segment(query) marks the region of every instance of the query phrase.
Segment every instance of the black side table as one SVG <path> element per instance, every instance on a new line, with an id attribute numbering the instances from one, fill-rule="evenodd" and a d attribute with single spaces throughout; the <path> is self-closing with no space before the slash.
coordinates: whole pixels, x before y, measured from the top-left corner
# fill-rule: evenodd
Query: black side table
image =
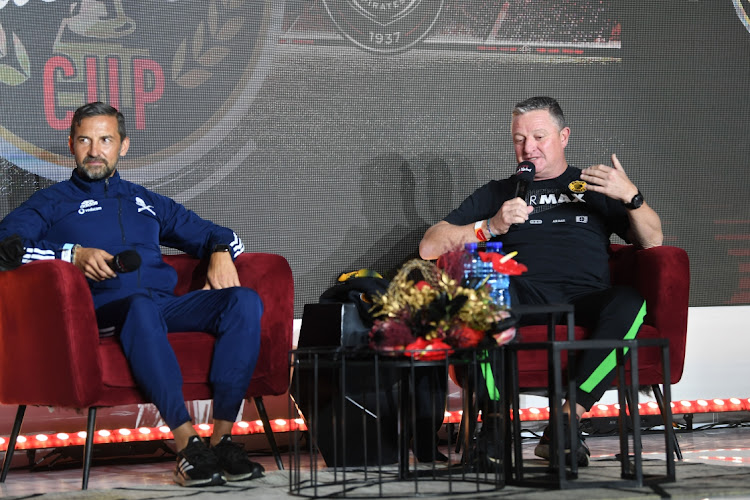
<path id="1" fill-rule="evenodd" d="M 674 441 L 671 408 L 671 393 L 669 375 L 669 347 L 667 339 L 642 339 L 615 341 L 607 340 L 574 340 L 573 306 L 566 304 L 552 304 L 539 306 L 521 306 L 514 308 L 514 312 L 520 314 L 548 314 L 548 340 L 543 342 L 517 342 L 506 345 L 506 393 L 512 413 L 512 425 L 508 427 L 507 439 L 512 441 L 512 446 L 506 450 L 505 464 L 508 484 L 527 486 L 541 486 L 561 488 L 572 488 L 612 486 L 613 482 L 574 481 L 578 476 L 578 467 L 574 460 L 566 471 L 565 460 L 562 405 L 563 387 L 562 353 L 568 353 L 567 388 L 570 406 L 575 407 L 575 381 L 572 374 L 575 352 L 589 349 L 616 350 L 620 411 L 619 420 L 621 471 L 622 480 L 616 485 L 626 487 L 675 481 L 674 456 Z M 548 354 L 548 388 L 550 403 L 550 423 L 552 435 L 551 454 L 549 467 L 524 467 L 522 457 L 517 353 L 523 350 L 546 350 Z M 640 419 L 638 408 L 638 351 L 639 347 L 657 347 L 661 350 L 664 375 L 664 397 L 662 408 L 665 424 L 666 474 L 644 477 L 642 469 Z M 557 315 L 566 316 L 567 340 L 562 341 L 554 339 Z M 625 377 L 625 354 L 630 351 L 630 381 Z M 577 429 L 571 424 L 569 438 L 574 447 L 577 443 Z M 632 424 L 633 455 L 629 449 L 628 417 Z M 530 478 L 529 473 L 542 472 Z"/>
<path id="2" fill-rule="evenodd" d="M 505 470 L 502 464 L 492 471 L 480 470 L 476 465 L 470 436 L 466 435 L 463 455 L 453 454 L 450 445 L 446 447 L 449 463 L 419 461 L 409 452 L 419 436 L 417 414 L 417 386 L 421 374 L 438 373 L 447 380 L 449 369 L 455 367 L 473 375 L 475 388 L 479 364 L 491 357 L 502 377 L 505 373 L 503 347 L 486 350 L 460 350 L 443 359 L 433 360 L 416 359 L 400 354 L 390 354 L 367 349 L 321 348 L 293 350 L 290 354 L 290 365 L 294 371 L 290 392 L 295 406 L 290 409 L 290 418 L 295 418 L 299 409 L 306 424 L 305 446 L 301 444 L 302 432 L 290 432 L 290 492 L 299 496 L 368 497 L 395 498 L 414 496 L 477 493 L 499 490 L 505 486 Z M 461 389 L 462 412 L 475 422 L 474 395 L 471 389 Z M 436 408 L 429 419 L 432 423 L 443 423 L 445 408 Z M 496 439 L 504 440 L 506 418 L 501 418 Z M 501 441 L 493 444 L 498 451 L 508 447 Z M 506 406 L 503 415 L 509 414 Z"/>

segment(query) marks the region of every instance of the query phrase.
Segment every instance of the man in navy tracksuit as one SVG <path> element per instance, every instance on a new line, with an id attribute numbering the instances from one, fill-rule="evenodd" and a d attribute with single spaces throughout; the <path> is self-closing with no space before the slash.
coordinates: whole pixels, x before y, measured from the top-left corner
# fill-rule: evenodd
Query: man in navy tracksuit
<path id="1" fill-rule="evenodd" d="M 260 346 L 260 321 L 264 305 L 255 291 L 241 287 L 233 261 L 245 248 L 235 232 L 202 219 L 173 200 L 121 179 L 116 169 L 119 158 L 127 153 L 129 143 L 122 114 L 104 103 L 92 103 L 79 108 L 73 116 L 69 144 L 77 166 L 70 179 L 35 193 L 0 223 L 0 239 L 16 233 L 23 238 L 25 250 L 23 262 L 58 258 L 72 263 L 84 273 L 90 284 L 100 330 L 116 330 L 136 381 L 172 430 L 178 452 L 175 482 L 187 486 L 224 484 L 225 480 L 241 480 L 262 476 L 263 467 L 249 460 L 241 448 L 231 441 L 231 431 L 255 367 Z M 214 432 L 208 448 L 197 435 L 183 399 L 181 371 L 165 333 L 172 331 L 207 331 L 217 336 L 210 377 L 214 390 Z M 160 243 L 210 261 L 204 289 L 175 298 L 176 272 L 161 259 Z M 117 253 L 135 250 L 143 263 L 133 272 L 115 272 L 111 266 Z"/>

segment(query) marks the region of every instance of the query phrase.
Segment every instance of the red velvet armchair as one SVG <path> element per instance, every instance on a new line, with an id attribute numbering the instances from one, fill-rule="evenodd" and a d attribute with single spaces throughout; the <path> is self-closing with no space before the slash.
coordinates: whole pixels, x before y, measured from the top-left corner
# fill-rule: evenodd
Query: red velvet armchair
<path id="1" fill-rule="evenodd" d="M 690 274 L 688 256 L 684 250 L 676 247 L 662 246 L 639 251 L 631 245 L 615 245 L 610 246 L 610 261 L 611 283 L 618 285 L 629 285 L 637 289 L 646 301 L 647 314 L 638 335 L 639 339 L 658 338 L 669 338 L 670 366 L 670 380 L 673 385 L 680 380 L 683 372 L 686 340 Z M 522 388 L 547 388 L 547 363 L 545 351 L 523 351 L 518 354 L 519 382 Z M 663 382 L 663 373 L 659 350 L 655 348 L 639 351 L 639 380 L 644 385 L 657 385 Z M 547 339 L 547 325 L 534 325 L 520 328 L 518 334 L 519 342 L 543 341 Z M 556 329 L 556 339 L 565 340 L 567 334 L 565 325 L 558 325 Z M 575 339 L 587 338 L 587 328 L 575 326 Z"/>
<path id="2" fill-rule="evenodd" d="M 612 284 L 632 286 L 638 290 L 646 301 L 647 314 L 638 334 L 638 339 L 665 338 L 669 340 L 670 384 L 676 384 L 681 378 L 684 366 L 687 326 L 690 273 L 688 256 L 684 250 L 676 247 L 664 246 L 641 250 L 629 245 L 612 244 L 610 248 L 610 271 Z M 521 391 L 532 391 L 538 389 L 546 389 L 548 381 L 546 351 L 536 350 L 522 350 L 518 352 L 519 386 Z M 651 386 L 657 401 L 664 399 L 660 387 L 664 379 L 660 348 L 639 348 L 639 384 Z M 536 342 L 548 340 L 547 325 L 532 325 L 519 328 L 517 338 L 519 342 Z M 558 325 L 555 332 L 556 338 L 563 341 L 567 338 L 566 326 Z M 575 326 L 575 339 L 587 338 L 589 332 L 583 327 Z M 567 358 L 563 352 L 562 366 L 565 371 Z M 678 457 L 682 457 L 676 442 L 675 450 Z"/>
<path id="3" fill-rule="evenodd" d="M 71 264 L 58 260 L 30 262 L 14 270 L 0 273 L 0 403 L 19 406 L 4 462 L 0 482 L 5 481 L 26 405 L 88 408 L 88 431 L 84 454 L 83 489 L 87 487 L 97 407 L 147 403 L 137 388 L 117 339 L 113 337 L 99 338 L 92 298 L 83 274 Z M 261 325 L 261 353 L 245 397 L 254 399 L 279 469 L 283 467 L 261 396 L 285 394 L 289 385 L 288 352 L 291 348 L 294 298 L 292 273 L 287 261 L 277 254 L 244 253 L 235 260 L 242 285 L 255 289 L 263 300 L 264 310 Z M 185 401 L 211 399 L 212 395 L 208 377 L 214 341 L 214 336 L 203 332 L 169 333 L 169 340 L 175 351 L 182 370 Z M 177 295 L 204 287 L 207 263 L 185 255 L 165 255 L 164 260 L 178 272 Z"/>

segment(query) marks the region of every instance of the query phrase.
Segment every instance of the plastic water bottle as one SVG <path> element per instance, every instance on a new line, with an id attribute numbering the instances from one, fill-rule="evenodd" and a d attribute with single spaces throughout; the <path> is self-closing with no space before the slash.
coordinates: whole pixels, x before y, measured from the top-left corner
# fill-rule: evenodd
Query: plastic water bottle
<path id="1" fill-rule="evenodd" d="M 478 254 L 477 243 L 467 243 L 465 247 L 471 258 L 466 261 L 464 265 L 464 271 L 465 282 L 472 286 L 476 287 L 483 282 L 490 287 L 490 298 L 499 306 L 504 309 L 510 308 L 509 279 L 508 275 L 499 273 L 494 268 L 491 261 L 487 262 L 482 261 Z M 503 256 L 502 249 L 502 242 L 488 242 L 486 252 L 491 253 L 497 253 Z"/>
<path id="2" fill-rule="evenodd" d="M 491 287 L 490 296 L 497 305 L 505 309 L 510 308 L 510 297 L 508 289 L 509 285 L 509 275 L 498 273 L 494 268 L 491 261 L 486 263 L 479 259 L 479 263 L 482 265 L 484 273 L 488 278 L 487 282 Z M 495 253 L 503 255 L 501 242 L 488 242 L 486 251 L 489 253 Z"/>
<path id="3" fill-rule="evenodd" d="M 479 282 L 475 281 L 477 270 L 479 257 L 478 256 L 478 248 L 477 243 L 466 243 L 465 248 L 467 256 L 463 263 L 464 277 L 463 286 L 471 288 L 475 288 Z"/>

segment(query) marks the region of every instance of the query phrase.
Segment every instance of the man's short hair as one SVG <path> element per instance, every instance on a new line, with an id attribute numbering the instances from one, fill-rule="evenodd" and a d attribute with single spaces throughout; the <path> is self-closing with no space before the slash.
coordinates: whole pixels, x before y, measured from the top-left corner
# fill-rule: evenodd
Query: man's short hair
<path id="1" fill-rule="evenodd" d="M 566 120 L 562 110 L 557 100 L 551 97 L 543 96 L 537 96 L 525 100 L 516 104 L 511 115 L 516 116 L 521 115 L 531 111 L 540 110 L 548 110 L 551 116 L 558 126 L 558 130 L 561 130 L 567 126 Z"/>
<path id="2" fill-rule="evenodd" d="M 81 106 L 76 110 L 72 119 L 70 133 L 72 139 L 75 135 L 75 128 L 80 125 L 81 121 L 85 118 L 96 116 L 113 116 L 117 118 L 118 124 L 118 132 L 120 136 L 120 140 L 124 140 L 127 136 L 125 125 L 125 120 L 123 114 L 113 107 L 108 104 L 100 102 L 94 102 Z"/>

